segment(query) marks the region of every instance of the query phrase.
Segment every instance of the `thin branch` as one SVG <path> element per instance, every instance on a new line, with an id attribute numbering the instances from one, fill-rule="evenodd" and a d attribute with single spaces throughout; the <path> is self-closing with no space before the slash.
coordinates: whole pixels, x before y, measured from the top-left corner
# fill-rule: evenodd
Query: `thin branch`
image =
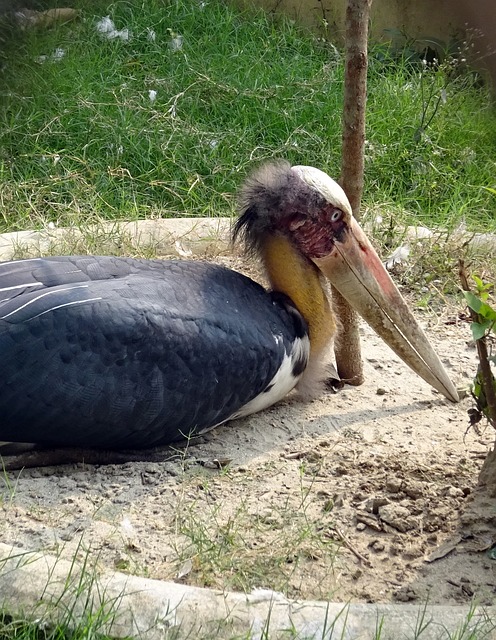
<path id="1" fill-rule="evenodd" d="M 486 337 L 484 336 L 476 340 L 476 344 L 480 368 L 482 385 L 487 404 L 487 417 L 491 425 L 496 429 L 496 392 L 494 386 L 494 380 L 490 365 L 486 341 Z M 463 291 L 471 292 L 466 272 L 464 261 L 460 258 L 459 263 L 459 275 Z M 481 320 L 479 316 L 472 308 L 468 307 L 470 316 L 473 322 L 480 324 Z"/>
<path id="2" fill-rule="evenodd" d="M 355 555 L 358 560 L 367 566 L 372 566 L 371 562 L 366 557 L 362 555 L 350 541 L 343 533 L 341 530 L 336 527 L 333 527 L 333 530 L 342 543 Z"/>
<path id="3" fill-rule="evenodd" d="M 346 55 L 344 91 L 342 161 L 341 172 L 341 184 L 350 202 L 355 218 L 360 219 L 360 206 L 363 189 L 364 173 L 365 112 L 366 108 L 368 23 L 372 0 L 347 0 L 346 17 Z M 361 359 L 358 316 L 339 293 L 333 288 L 333 305 L 342 327 L 340 338 L 337 342 L 334 350 L 337 370 L 341 378 L 350 384 L 358 385 L 363 383 L 364 379 Z"/>

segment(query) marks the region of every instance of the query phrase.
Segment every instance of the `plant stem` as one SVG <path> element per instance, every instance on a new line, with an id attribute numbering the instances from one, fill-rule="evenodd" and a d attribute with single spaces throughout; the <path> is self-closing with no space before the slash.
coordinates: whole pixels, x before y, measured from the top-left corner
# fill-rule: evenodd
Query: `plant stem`
<path id="1" fill-rule="evenodd" d="M 483 337 L 476 340 L 476 345 L 477 349 L 483 389 L 487 404 L 488 419 L 492 427 L 496 429 L 496 394 L 493 382 L 493 376 L 491 371 L 487 348 L 486 339 L 484 335 Z M 467 277 L 464 261 L 460 258 L 459 263 L 459 275 L 463 291 L 471 292 Z M 469 313 L 473 322 L 480 323 L 481 319 L 477 313 L 469 307 Z"/>

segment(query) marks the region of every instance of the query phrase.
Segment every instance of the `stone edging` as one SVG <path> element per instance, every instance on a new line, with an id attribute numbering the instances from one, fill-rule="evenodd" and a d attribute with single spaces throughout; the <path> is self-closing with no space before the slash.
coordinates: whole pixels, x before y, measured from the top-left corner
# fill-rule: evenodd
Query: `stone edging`
<path id="1" fill-rule="evenodd" d="M 105 222 L 95 226 L 89 225 L 87 229 L 73 228 L 47 228 L 41 231 L 23 231 L 0 234 L 0 261 L 12 260 L 19 251 L 24 255 L 34 255 L 53 254 L 59 246 L 75 244 L 90 233 L 101 235 L 103 246 L 107 242 L 110 247 L 115 246 L 122 238 L 129 239 L 130 243 L 153 247 L 159 255 L 197 256 L 227 253 L 233 252 L 230 242 L 231 218 L 182 218 L 147 220 L 140 220 L 133 222 Z"/>
<path id="2" fill-rule="evenodd" d="M 232 225 L 232 218 L 220 217 L 218 218 L 172 218 L 141 220 L 130 222 L 104 222 L 84 228 L 46 228 L 40 231 L 23 231 L 0 234 L 0 261 L 10 260 L 21 253 L 23 257 L 52 254 L 56 253 L 58 247 L 64 247 L 66 254 L 68 245 L 77 247 L 77 243 L 89 235 L 100 235 L 99 243 L 102 247 L 115 248 L 126 239 L 131 246 L 152 247 L 159 256 L 172 255 L 183 257 L 194 256 L 206 256 L 230 254 L 233 250 L 230 240 Z M 461 246 L 466 244 L 474 250 L 489 253 L 496 253 L 496 235 L 488 233 L 471 233 L 461 230 L 450 233 L 443 231 L 433 231 L 423 226 L 410 226 L 398 230 L 398 239 L 408 246 L 418 241 L 449 242 L 451 246 Z M 365 223 L 365 231 L 371 232 Z"/>
<path id="3" fill-rule="evenodd" d="M 295 638 L 305 640 L 337 638 L 351 640 L 371 640 L 381 625 L 381 640 L 412 639 L 421 624 L 425 629 L 421 636 L 423 640 L 446 639 L 464 624 L 471 610 L 468 606 L 434 606 L 349 604 L 290 600 L 271 590 L 256 590 L 249 594 L 223 592 L 106 571 L 100 574 L 91 568 L 91 556 L 83 564 L 0 544 L 0 604 L 11 615 L 22 615 L 43 625 L 59 622 L 72 627 L 87 616 L 101 620 L 100 632 L 116 637 L 129 637 L 159 640 L 166 638 L 223 639 L 238 637 L 258 639 Z M 467 630 L 483 623 L 496 616 L 496 607 L 474 612 Z M 288 630 L 293 630 L 294 635 L 288 636 Z"/>

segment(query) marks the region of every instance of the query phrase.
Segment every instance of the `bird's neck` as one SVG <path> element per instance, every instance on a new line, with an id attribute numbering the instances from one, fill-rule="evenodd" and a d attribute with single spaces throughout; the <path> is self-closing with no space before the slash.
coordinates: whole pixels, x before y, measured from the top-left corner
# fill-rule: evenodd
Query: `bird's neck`
<path id="1" fill-rule="evenodd" d="M 305 320 L 309 328 L 310 346 L 310 359 L 318 358 L 326 352 L 336 331 L 336 325 L 327 294 L 322 284 L 318 269 L 312 263 L 305 259 L 287 239 L 282 236 L 274 236 L 267 240 L 262 249 L 262 257 L 272 289 L 281 292 L 289 296 Z"/>

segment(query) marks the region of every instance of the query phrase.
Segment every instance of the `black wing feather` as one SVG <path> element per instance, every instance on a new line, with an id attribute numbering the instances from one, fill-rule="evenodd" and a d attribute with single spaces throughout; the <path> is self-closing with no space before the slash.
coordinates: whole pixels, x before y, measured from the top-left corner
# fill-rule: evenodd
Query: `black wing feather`
<path id="1" fill-rule="evenodd" d="M 266 388 L 291 345 L 296 333 L 301 333 L 301 319 L 286 304 L 249 279 L 223 267 L 197 262 L 173 261 L 144 261 L 120 258 L 82 256 L 39 259 L 0 264 L 0 440 L 55 445 L 117 448 L 142 448 L 168 443 L 222 422 Z M 273 337 L 281 336 L 279 343 Z"/>

